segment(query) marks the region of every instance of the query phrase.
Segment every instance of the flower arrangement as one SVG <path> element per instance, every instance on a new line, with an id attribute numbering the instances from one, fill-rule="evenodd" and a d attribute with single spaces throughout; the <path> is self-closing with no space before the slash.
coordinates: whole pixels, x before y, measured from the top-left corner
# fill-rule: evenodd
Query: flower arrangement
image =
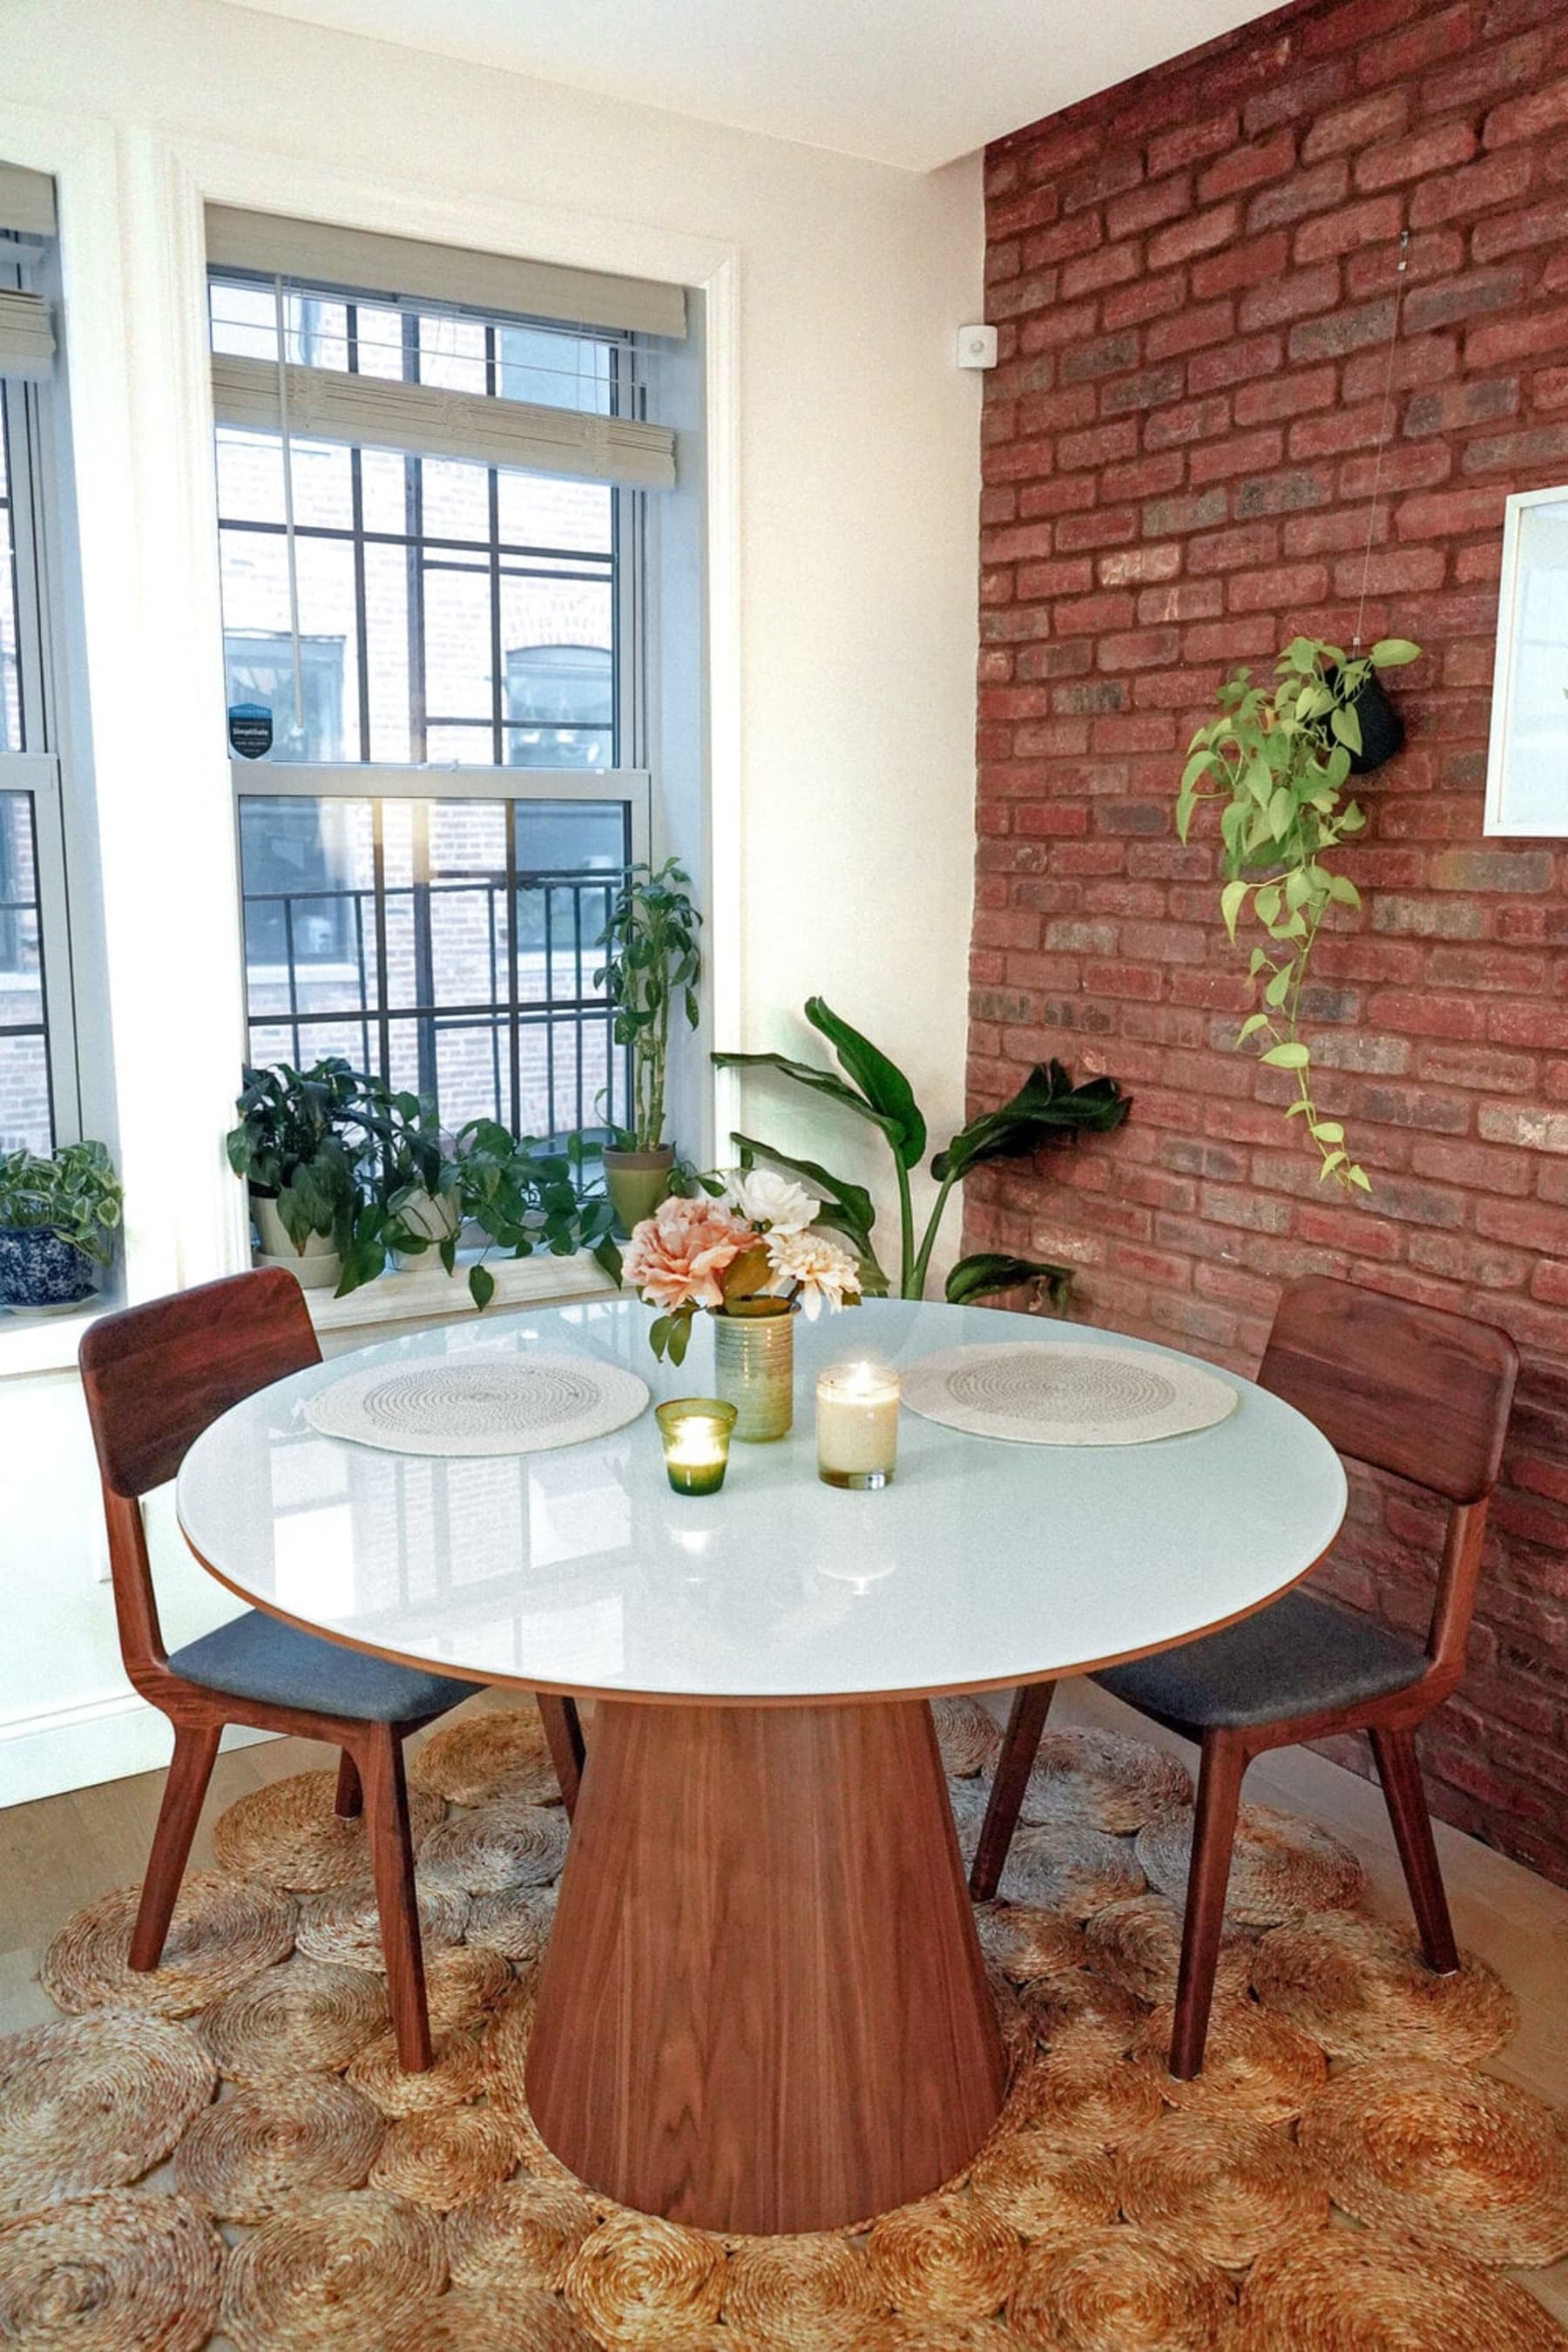
<path id="1" fill-rule="evenodd" d="M 809 1320 L 859 1298 L 858 1262 L 840 1240 L 812 1224 L 818 1205 L 802 1186 L 770 1170 L 757 1170 L 731 1177 L 721 1189 L 693 1197 L 672 1196 L 635 1226 L 624 1255 L 624 1274 L 646 1303 L 661 1309 L 648 1335 L 657 1358 L 679 1365 L 687 1353 L 693 1318 L 699 1309 L 740 1318 L 784 1315 L 797 1304 Z"/>

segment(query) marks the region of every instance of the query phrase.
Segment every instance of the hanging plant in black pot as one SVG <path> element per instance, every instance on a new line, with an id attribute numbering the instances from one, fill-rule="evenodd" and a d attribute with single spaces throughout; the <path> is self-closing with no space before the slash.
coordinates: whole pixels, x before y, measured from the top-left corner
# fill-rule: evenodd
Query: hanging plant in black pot
<path id="1" fill-rule="evenodd" d="M 1359 727 L 1360 745 L 1347 743 L 1352 773 L 1367 774 L 1381 767 L 1403 747 L 1406 736 L 1402 716 L 1383 685 L 1375 668 L 1362 656 L 1346 665 L 1349 685 L 1357 669 L 1365 668 L 1360 683 L 1348 694 L 1347 708 L 1353 712 Z M 1331 668 L 1326 683 L 1333 684 L 1338 674 Z"/>

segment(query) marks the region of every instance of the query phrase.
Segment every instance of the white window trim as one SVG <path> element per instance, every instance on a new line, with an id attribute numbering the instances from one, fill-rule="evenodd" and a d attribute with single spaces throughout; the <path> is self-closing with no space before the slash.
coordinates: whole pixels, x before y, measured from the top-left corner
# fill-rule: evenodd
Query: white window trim
<path id="1" fill-rule="evenodd" d="M 337 171 L 258 146 L 117 132 L 95 118 L 0 100 L 0 154 L 55 177 L 59 203 L 86 653 L 83 699 L 94 738 L 107 984 L 121 1165 L 128 1194 L 126 1291 L 136 1299 L 240 1268 L 249 1261 L 243 1202 L 222 1158 L 242 996 L 237 877 L 225 749 L 203 206 L 206 201 L 263 210 L 279 205 L 376 232 L 680 283 L 701 292 L 705 305 L 703 458 L 708 784 L 706 856 L 699 874 L 713 1022 L 719 1035 L 741 1034 L 740 261 L 732 243 L 547 204 L 521 204 L 463 187 L 459 156 L 446 184 Z M 202 883 L 179 929 L 149 919 L 169 883 L 159 848 L 173 830 Z M 719 1135 L 738 1121 L 738 1080 L 721 1072 L 705 1088 Z M 159 725 L 142 725 L 148 677 L 160 679 Z M 21 1353 L 37 1351 L 42 1333 L 16 1333 Z M 0 1328 L 0 1367 L 9 1370 L 12 1335 Z M 190 988 L 192 964 L 211 982 Z"/>
<path id="2" fill-rule="evenodd" d="M 1557 824 L 1544 826 L 1537 821 L 1527 822 L 1511 814 L 1508 797 L 1508 754 L 1512 717 L 1515 637 L 1521 612 L 1523 515 L 1540 505 L 1568 505 L 1568 486 L 1558 485 L 1510 495 L 1506 502 L 1499 596 L 1483 832 L 1489 837 L 1543 839 L 1568 837 L 1568 801 Z M 1564 720 L 1568 723 L 1568 702 L 1564 702 Z"/>

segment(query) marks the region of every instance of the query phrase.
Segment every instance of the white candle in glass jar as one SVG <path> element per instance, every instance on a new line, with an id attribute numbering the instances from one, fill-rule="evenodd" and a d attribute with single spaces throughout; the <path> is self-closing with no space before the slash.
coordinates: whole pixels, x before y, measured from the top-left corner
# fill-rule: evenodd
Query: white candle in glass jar
<path id="1" fill-rule="evenodd" d="M 861 1361 L 825 1370 L 816 1383 L 818 1475 L 828 1484 L 849 1488 L 877 1488 L 892 1481 L 896 1462 L 900 1386 L 897 1373 L 874 1362 Z"/>

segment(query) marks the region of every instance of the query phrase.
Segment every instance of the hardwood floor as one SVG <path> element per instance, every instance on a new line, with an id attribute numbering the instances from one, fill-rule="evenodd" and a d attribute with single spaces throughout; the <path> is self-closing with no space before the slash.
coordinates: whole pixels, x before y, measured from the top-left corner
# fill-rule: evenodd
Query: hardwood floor
<path id="1" fill-rule="evenodd" d="M 12 2031 L 56 2014 L 36 1980 L 37 1964 L 53 1932 L 73 1910 L 141 1874 L 161 1799 L 163 1775 L 156 1772 L 0 1811 L 0 2032 Z M 1440 1822 L 1436 1834 L 1459 1943 L 1490 1962 L 1520 1999 L 1520 2035 L 1489 2067 L 1568 2111 L 1568 1894 Z M 1371 1907 L 1394 1918 L 1407 1916 L 1404 1884 L 1381 1798 L 1373 1786 L 1325 1759 L 1294 1749 L 1261 1759 L 1247 1778 L 1246 1799 L 1298 1810 L 1325 1823 L 1355 1849 L 1368 1866 Z M 220 1755 L 191 1860 L 194 1868 L 211 1865 L 210 1824 L 224 1805 L 254 1786 L 300 1770 L 334 1767 L 332 1752 L 295 1739 L 258 1743 Z M 1089 1685 L 1068 1682 L 1059 1688 L 1052 1725 L 1098 1725 L 1129 1731 L 1193 1760 L 1194 1751 Z M 1521 2278 L 1563 2322 L 1568 2323 L 1568 2266 Z M 473 1707 L 513 1704 L 509 1696 L 485 1694 Z"/>

